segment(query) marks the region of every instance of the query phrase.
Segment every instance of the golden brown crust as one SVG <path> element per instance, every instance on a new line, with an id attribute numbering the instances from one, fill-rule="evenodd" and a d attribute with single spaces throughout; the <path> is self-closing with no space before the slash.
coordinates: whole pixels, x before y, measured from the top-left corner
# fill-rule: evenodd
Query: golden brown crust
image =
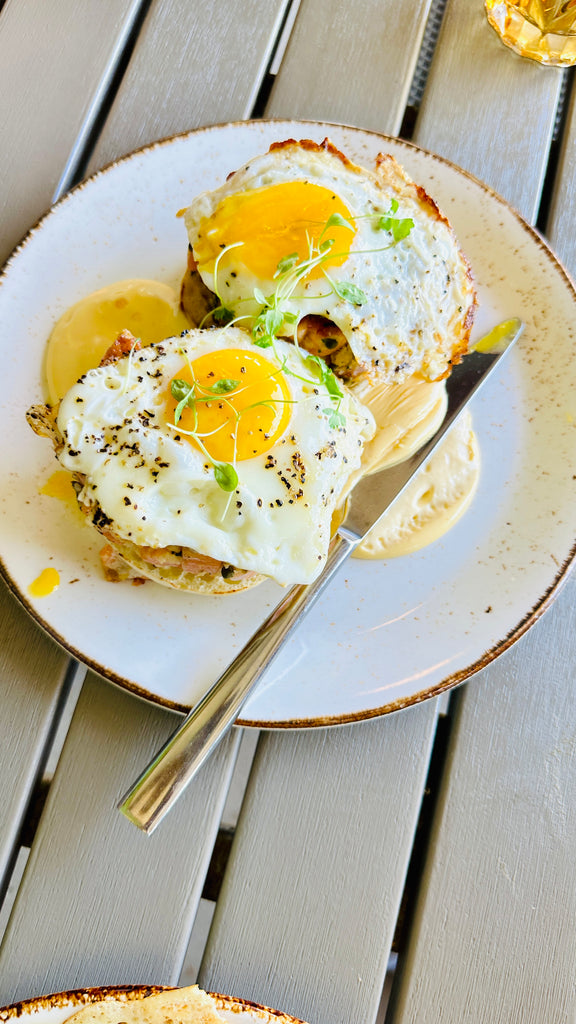
<path id="1" fill-rule="evenodd" d="M 195 985 L 180 989 L 169 989 L 149 995 L 145 998 L 132 1000 L 105 1000 L 88 1004 L 68 1018 L 66 1024 L 177 1024 L 223 1024 L 223 1019 L 217 1010 L 215 1000 L 210 995 Z"/>
<path id="2" fill-rule="evenodd" d="M 108 348 L 101 360 L 99 366 L 103 367 L 118 361 L 119 359 L 133 351 L 138 351 L 142 347 L 140 339 L 135 338 L 128 329 L 124 329 L 117 337 L 115 341 Z"/>
<path id="3" fill-rule="evenodd" d="M 63 443 L 57 428 L 56 419 L 58 407 L 53 407 L 49 405 L 38 404 L 29 408 L 26 413 L 26 417 L 28 424 L 34 432 L 39 436 L 46 437 L 51 440 L 55 448 L 56 454 L 62 449 Z"/>
<path id="4" fill-rule="evenodd" d="M 349 169 L 356 170 L 360 170 L 357 165 L 350 160 L 326 137 L 321 144 L 309 139 L 296 140 L 292 138 L 271 144 L 269 148 L 269 153 L 278 150 L 287 149 L 294 146 L 312 152 L 327 152 L 339 159 L 343 165 Z"/>

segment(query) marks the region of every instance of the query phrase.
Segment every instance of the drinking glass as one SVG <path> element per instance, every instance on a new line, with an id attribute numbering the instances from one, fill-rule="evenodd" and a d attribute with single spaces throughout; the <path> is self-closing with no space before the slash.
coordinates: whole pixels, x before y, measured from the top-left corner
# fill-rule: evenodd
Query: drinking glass
<path id="1" fill-rule="evenodd" d="M 488 20 L 503 42 L 522 56 L 531 58 L 545 65 L 570 66 L 576 63 L 576 0 L 484 0 Z"/>

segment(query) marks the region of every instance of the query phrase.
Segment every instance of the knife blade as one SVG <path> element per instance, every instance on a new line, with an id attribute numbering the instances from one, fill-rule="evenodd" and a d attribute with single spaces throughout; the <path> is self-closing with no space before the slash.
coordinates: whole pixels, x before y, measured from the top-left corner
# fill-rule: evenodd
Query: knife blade
<path id="1" fill-rule="evenodd" d="M 416 472 L 424 466 L 470 400 L 521 334 L 524 324 L 515 318 L 501 323 L 474 345 L 472 350 L 453 369 L 447 380 L 448 406 L 443 422 L 432 438 L 407 460 L 364 477 L 356 484 L 348 501 L 345 516 L 331 542 L 325 568 L 312 584 L 293 586 L 219 678 L 191 710 L 180 725 L 119 802 L 118 808 L 133 824 L 146 833 L 151 834 L 197 772 L 210 753 L 232 726 L 245 702 L 275 657 L 343 563 L 404 490 Z"/>

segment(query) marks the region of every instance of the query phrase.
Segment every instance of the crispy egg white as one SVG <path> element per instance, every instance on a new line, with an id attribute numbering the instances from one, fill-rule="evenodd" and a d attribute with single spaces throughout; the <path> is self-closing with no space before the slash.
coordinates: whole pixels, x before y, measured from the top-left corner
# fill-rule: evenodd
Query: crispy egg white
<path id="1" fill-rule="evenodd" d="M 100 529 L 110 528 L 121 538 L 145 547 L 183 546 L 240 568 L 269 575 L 282 584 L 312 581 L 320 572 L 327 553 L 332 515 L 349 475 L 358 468 L 364 443 L 375 432 L 371 414 L 343 387 L 338 411 L 345 419 L 345 426 L 334 426 L 334 403 L 316 367 L 294 345 L 280 341 L 273 349 L 259 350 L 242 330 L 230 327 L 207 331 L 189 331 L 86 373 L 61 401 L 56 424 L 64 444 L 57 457 L 65 468 L 86 478 L 79 500 Z M 185 405 L 178 420 L 170 383 L 195 380 L 199 399 L 192 409 Z M 237 484 L 227 491 L 218 483 L 216 467 L 232 465 L 237 473 Z"/>
<path id="2" fill-rule="evenodd" d="M 459 248 L 452 228 L 425 191 L 411 181 L 392 157 L 379 157 L 374 174 L 355 165 L 328 142 L 290 141 L 276 144 L 233 174 L 220 187 L 197 197 L 184 213 L 192 254 L 203 283 L 217 298 L 226 315 L 232 314 L 244 328 L 252 329 L 263 309 L 262 297 L 285 317 L 279 332 L 283 337 L 294 337 L 297 319 L 311 314 L 324 317 L 343 332 L 359 371 L 370 370 L 389 380 L 402 380 L 417 372 L 428 381 L 443 378 L 467 347 L 476 301 L 469 265 Z M 298 276 L 311 257 L 315 264 Z"/>

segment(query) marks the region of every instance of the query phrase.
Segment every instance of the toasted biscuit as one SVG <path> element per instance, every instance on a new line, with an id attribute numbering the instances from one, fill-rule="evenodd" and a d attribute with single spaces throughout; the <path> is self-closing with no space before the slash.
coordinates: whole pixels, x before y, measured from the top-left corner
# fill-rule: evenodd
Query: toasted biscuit
<path id="1" fill-rule="evenodd" d="M 213 998 L 195 985 L 181 989 L 170 989 L 141 999 L 121 1000 L 106 1000 L 87 1005 L 67 1019 L 67 1024 L 222 1024 L 223 1019 L 217 1011 Z"/>

